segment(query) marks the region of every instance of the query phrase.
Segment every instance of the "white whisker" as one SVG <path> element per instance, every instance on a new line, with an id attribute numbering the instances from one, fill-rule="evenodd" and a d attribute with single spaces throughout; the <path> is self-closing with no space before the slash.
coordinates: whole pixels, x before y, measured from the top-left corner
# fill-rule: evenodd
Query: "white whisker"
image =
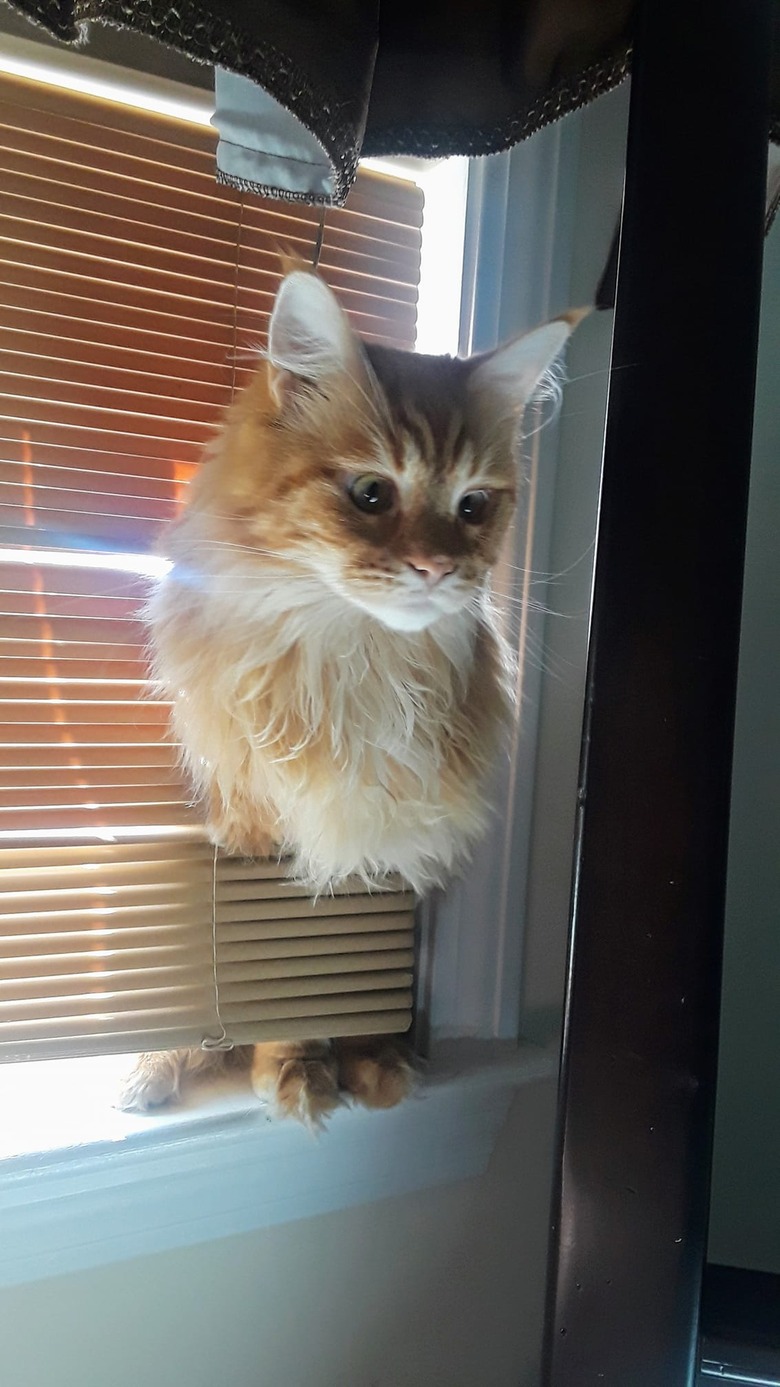
<path id="1" fill-rule="evenodd" d="M 520 565 L 516 565 L 503 559 L 500 562 L 500 569 L 508 569 L 519 574 L 524 577 L 529 577 L 535 580 L 540 585 L 555 582 L 568 575 L 591 555 L 595 546 L 595 537 L 579 556 L 563 569 L 555 571 L 532 570 Z"/>

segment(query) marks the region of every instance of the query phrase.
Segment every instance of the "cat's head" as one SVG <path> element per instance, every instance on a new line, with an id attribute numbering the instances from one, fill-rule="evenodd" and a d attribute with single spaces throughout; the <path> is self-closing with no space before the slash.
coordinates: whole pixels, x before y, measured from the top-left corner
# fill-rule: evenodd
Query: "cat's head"
<path id="1" fill-rule="evenodd" d="M 267 557 L 276 555 L 394 630 L 417 631 L 467 606 L 481 590 L 509 525 L 518 486 L 516 449 L 519 417 L 582 314 L 563 316 L 487 354 L 467 360 L 424 356 L 365 343 L 355 334 L 331 290 L 313 273 L 297 270 L 285 277 L 277 296 L 270 325 L 268 357 L 234 412 L 222 451 L 222 504 L 229 503 L 245 543 Z"/>

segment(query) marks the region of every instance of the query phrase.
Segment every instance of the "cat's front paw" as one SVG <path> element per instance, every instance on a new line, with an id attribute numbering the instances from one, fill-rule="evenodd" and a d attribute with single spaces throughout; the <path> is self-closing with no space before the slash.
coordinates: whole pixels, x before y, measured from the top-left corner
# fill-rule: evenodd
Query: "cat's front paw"
<path id="1" fill-rule="evenodd" d="M 394 1107 L 412 1094 L 417 1082 L 417 1071 L 411 1050 L 402 1041 L 387 1037 L 362 1037 L 335 1041 L 340 1088 L 355 1102 L 368 1108 L 383 1109 Z"/>
<path id="2" fill-rule="evenodd" d="M 257 1095 L 267 1101 L 276 1116 L 294 1118 L 313 1130 L 321 1129 L 331 1112 L 343 1102 L 339 1089 L 337 1059 L 329 1043 L 316 1041 L 290 1044 L 256 1044 L 251 1075 L 252 1086 Z"/>
<path id="3" fill-rule="evenodd" d="M 178 1097 L 183 1063 L 174 1051 L 138 1055 L 135 1066 L 121 1085 L 115 1105 L 123 1111 L 147 1111 L 161 1106 Z"/>

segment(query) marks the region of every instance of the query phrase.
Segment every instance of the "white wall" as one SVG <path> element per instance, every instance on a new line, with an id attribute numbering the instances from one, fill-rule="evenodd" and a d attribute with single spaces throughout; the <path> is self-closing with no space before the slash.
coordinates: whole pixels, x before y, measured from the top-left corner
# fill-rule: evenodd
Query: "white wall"
<path id="1" fill-rule="evenodd" d="M 554 1087 L 548 1082 L 527 1087 L 511 1113 L 488 1172 L 478 1179 L 243 1236 L 0 1292 L 0 1379 L 4 1387 L 538 1387 Z"/>
<path id="2" fill-rule="evenodd" d="M 710 1253 L 711 1260 L 780 1273 L 780 387 L 780 225 L 774 225 L 766 243 L 742 629 L 730 840 L 724 981 Z"/>

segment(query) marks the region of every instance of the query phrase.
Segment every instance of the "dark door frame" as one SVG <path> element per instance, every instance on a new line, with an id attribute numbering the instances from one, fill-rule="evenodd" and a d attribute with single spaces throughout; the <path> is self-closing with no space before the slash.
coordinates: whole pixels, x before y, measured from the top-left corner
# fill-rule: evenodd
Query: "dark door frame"
<path id="1" fill-rule="evenodd" d="M 582 754 L 543 1381 L 546 1387 L 692 1387 L 698 1374 L 700 1297 L 706 1245 L 716 1069 L 731 763 L 763 242 L 772 0 L 646 0 L 640 11 L 635 52 Z"/>

